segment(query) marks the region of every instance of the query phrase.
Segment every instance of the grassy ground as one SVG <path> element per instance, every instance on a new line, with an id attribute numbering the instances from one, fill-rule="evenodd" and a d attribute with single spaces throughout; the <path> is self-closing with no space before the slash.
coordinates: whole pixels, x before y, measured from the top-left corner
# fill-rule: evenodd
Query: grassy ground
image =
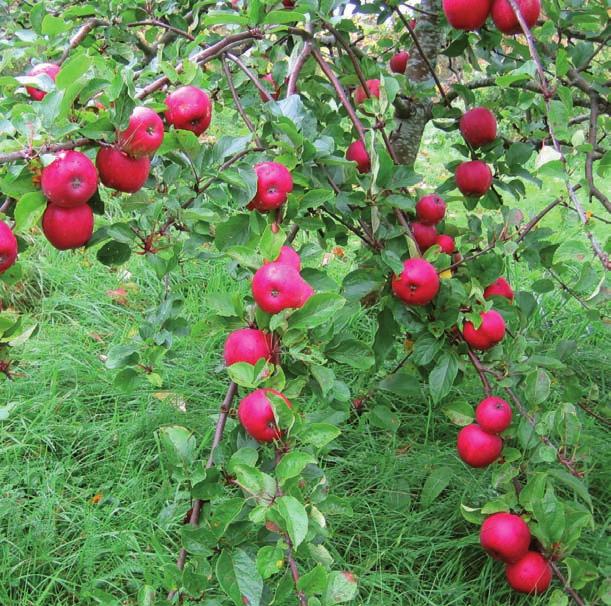
<path id="1" fill-rule="evenodd" d="M 166 567 L 175 559 L 177 531 L 189 498 L 164 478 L 154 431 L 163 424 L 176 423 L 194 427 L 201 438 L 226 389 L 227 377 L 218 370 L 222 334 L 206 331 L 179 340 L 176 358 L 165 367 L 163 388 L 142 384 L 127 396 L 113 386 L 113 372 L 106 370 L 101 359 L 111 345 L 127 341 L 148 308 L 159 297 L 159 284 L 138 256 L 117 272 L 98 265 L 92 252 L 56 253 L 41 238 L 27 258 L 27 288 L 13 297 L 16 305 L 40 323 L 40 333 L 26 344 L 20 354 L 22 377 L 0 384 L 2 401 L 15 404 L 8 419 L 0 423 L 0 604 L 7 606 L 66 606 L 70 604 L 136 604 L 138 590 L 145 584 L 160 588 Z M 458 506 L 490 491 L 489 473 L 467 469 L 453 452 L 456 430 L 424 395 L 409 402 L 376 395 L 376 401 L 393 407 L 402 422 L 397 433 L 382 432 L 369 424 L 367 413 L 353 419 L 345 429 L 342 446 L 326 463 L 333 492 L 348 499 L 354 515 L 338 515 L 330 519 L 335 536 L 329 545 L 338 567 L 352 570 L 360 578 L 359 604 L 377 605 L 494 606 L 502 604 L 544 604 L 547 599 L 521 598 L 506 590 L 501 567 L 491 562 L 477 546 L 477 529 L 462 518 Z M 532 327 L 547 348 L 564 339 L 577 338 L 579 347 L 573 361 L 586 380 L 605 393 L 605 333 L 600 325 L 589 322 L 578 305 L 555 292 L 543 295 Z M 604 432 L 591 418 L 585 417 L 593 459 L 589 476 L 596 507 L 597 529 L 587 533 L 576 555 L 599 562 L 603 559 L 608 478 L 604 480 Z M 227 278 L 223 265 L 202 263 L 190 266 L 180 279 L 180 288 L 186 298 L 186 313 L 192 323 L 206 320 L 205 294 L 240 288 Z M 448 465 L 454 474 L 451 484 L 431 506 L 421 504 L 420 492 L 430 470 Z M 472 401 L 481 393 L 476 380 L 464 382 L 456 391 Z M 118 304 L 107 292 L 128 285 L 127 305 Z M 523 269 L 510 278 L 519 289 L 533 278 Z M 529 208 L 538 208 L 549 198 L 533 192 Z M 335 271 L 343 272 L 342 260 L 334 259 Z M 432 154 L 443 155 L 433 140 Z M 173 396 L 185 403 L 182 411 Z"/>

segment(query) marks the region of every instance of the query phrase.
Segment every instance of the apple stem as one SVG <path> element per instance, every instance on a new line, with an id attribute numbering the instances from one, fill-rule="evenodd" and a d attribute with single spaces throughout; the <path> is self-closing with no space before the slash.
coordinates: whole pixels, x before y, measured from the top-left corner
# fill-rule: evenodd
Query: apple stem
<path id="1" fill-rule="evenodd" d="M 237 392 L 237 384 L 232 381 L 229 386 L 226 394 L 220 408 L 220 413 L 217 422 L 211 446 L 209 456 L 205 468 L 210 469 L 214 464 L 214 454 L 222 439 L 226 423 L 233 400 Z M 190 526 L 198 526 L 202 507 L 204 501 L 201 499 L 194 500 L 189 521 Z M 184 547 L 180 550 L 176 565 L 179 570 L 183 570 L 186 562 L 187 552 Z M 168 595 L 168 600 L 171 600 L 178 592 L 178 590 L 173 590 Z"/>

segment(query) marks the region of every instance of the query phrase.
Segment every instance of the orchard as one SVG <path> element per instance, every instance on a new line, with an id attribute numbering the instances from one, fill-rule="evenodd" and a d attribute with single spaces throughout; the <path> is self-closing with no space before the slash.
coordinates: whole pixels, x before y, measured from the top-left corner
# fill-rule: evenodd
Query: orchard
<path id="1" fill-rule="evenodd" d="M 0 597 L 3 604 L 201 604 L 330 606 L 334 604 L 611 604 L 603 537 L 609 493 L 600 470 L 609 423 L 607 401 L 609 254 L 609 30 L 607 4 L 600 1 L 440 0 L 345 2 L 234 0 L 223 2 L 80 2 L 0 2 L 0 333 L 1 441 L 7 462 L 21 446 L 41 442 L 7 478 L 4 523 L 9 534 Z M 137 413 L 156 456 L 143 462 L 165 500 L 156 511 L 129 510 L 99 489 L 89 507 L 108 507 L 108 535 L 119 541 L 113 517 L 156 520 L 143 548 L 125 551 L 88 544 L 91 526 L 54 504 L 57 494 L 79 490 L 92 460 L 77 438 L 66 455 L 35 421 L 46 399 L 130 408 L 152 395 L 162 400 L 181 391 L 180 376 L 195 388 L 192 402 L 176 404 L 164 423 L 149 427 L 150 407 Z M 92 334 L 100 363 L 88 384 L 76 379 L 85 354 L 69 350 L 71 324 L 64 325 L 65 341 L 46 352 L 69 372 L 44 374 L 31 355 L 60 320 L 45 310 L 45 270 L 76 269 L 60 288 L 77 288 L 66 309 L 86 304 L 107 332 Z M 45 558 L 25 554 L 13 532 L 20 510 L 40 494 L 22 486 L 38 456 L 77 457 L 66 484 L 48 481 L 42 490 L 55 522 L 72 534 Z M 389 478 L 392 502 L 374 492 L 388 458 L 415 457 L 404 473 Z M 83 585 L 64 563 L 96 551 Z M 419 526 L 438 524 L 444 540 L 415 540 Z M 74 423 L 57 402 L 49 411 L 48 426 Z M 101 281 L 111 277 L 122 285 L 109 293 L 119 309 L 108 310 Z M 120 432 L 96 451 L 94 466 L 112 456 Z M 408 520 L 416 506 L 420 521 L 395 524 L 384 536 L 377 534 L 392 515 Z M 82 419 L 82 431 L 96 428 L 101 412 Z M 130 309 L 137 283 L 151 293 Z M 24 416 L 25 390 L 38 389 Z M 189 296 L 200 302 L 195 314 L 184 309 Z M 98 574 L 108 557 L 114 573 Z M 361 447 L 364 466 L 352 473 Z M 138 323 L 120 330 L 120 317 Z"/>

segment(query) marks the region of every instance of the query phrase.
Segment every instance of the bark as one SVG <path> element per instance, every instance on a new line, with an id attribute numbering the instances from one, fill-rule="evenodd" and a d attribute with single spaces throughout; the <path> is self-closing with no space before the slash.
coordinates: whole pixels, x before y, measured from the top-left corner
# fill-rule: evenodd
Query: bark
<path id="1" fill-rule="evenodd" d="M 395 102 L 395 128 L 391 135 L 391 141 L 401 164 L 414 165 L 419 149 L 425 126 L 431 118 L 432 101 L 415 99 L 400 95 Z M 441 32 L 438 19 L 441 9 L 441 0 L 423 0 L 420 6 L 426 13 L 418 14 L 416 32 L 421 47 L 433 69 L 436 67 L 438 51 L 441 45 Z M 431 74 L 426 62 L 415 47 L 412 50 L 406 73 L 408 81 L 416 83 L 432 79 Z"/>

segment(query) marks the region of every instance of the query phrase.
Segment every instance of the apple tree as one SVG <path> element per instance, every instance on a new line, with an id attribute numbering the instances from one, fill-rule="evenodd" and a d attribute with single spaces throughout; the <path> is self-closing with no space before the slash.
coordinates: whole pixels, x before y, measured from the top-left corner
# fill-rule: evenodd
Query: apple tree
<path id="1" fill-rule="evenodd" d="M 331 605 L 355 599 L 359 583 L 350 571 L 335 569 L 325 542 L 334 540 L 328 517 L 342 505 L 325 478 L 324 457 L 341 446 L 341 427 L 351 415 L 367 411 L 378 426 L 392 431 L 397 419 L 390 408 L 375 403 L 378 392 L 392 393 L 397 405 L 426 391 L 438 415 L 457 425 L 457 453 L 464 462 L 490 475 L 491 491 L 457 506 L 480 533 L 481 546 L 505 566 L 509 585 L 523 594 L 550 592 L 552 604 L 584 604 L 606 591 L 592 583 L 597 569 L 578 548 L 580 534 L 593 523 L 592 499 L 588 491 L 588 452 L 582 439 L 584 390 L 569 363 L 575 342 L 547 350 L 532 325 L 544 292 L 577 301 L 593 323 L 602 320 L 608 291 L 609 243 L 604 238 L 611 208 L 604 186 L 608 168 L 608 14 L 603 1 L 513 0 L 437 0 L 346 2 L 339 0 L 132 2 L 1 2 L 0 168 L 0 280 L 7 291 L 20 282 L 31 239 L 45 237 L 57 250 L 90 249 L 100 263 L 114 268 L 141 254 L 159 281 L 159 295 L 136 336 L 109 349 L 105 364 L 125 391 L 140 382 L 171 386 L 167 364 L 177 363 L 174 345 L 184 335 L 210 326 L 191 327 L 183 311 L 180 273 L 199 264 L 222 264 L 235 286 L 205 299 L 226 339 L 227 395 L 208 427 L 165 426 L 158 432 L 171 480 L 189 489 L 193 502 L 180 535 L 178 561 L 164 567 L 165 587 L 153 588 L 169 603 L 204 594 L 211 603 Z M 0 316 L 0 378 L 18 380 L 19 346 L 36 333 L 31 321 L 4 310 Z M 331 254 L 348 258 L 351 270 L 339 277 L 307 262 Z M 469 405 L 453 398 L 452 389 L 475 375 L 482 384 Z M 425 145 L 445 139 L 452 153 L 445 164 L 432 166 Z M 528 188 L 544 188 L 548 203 L 533 214 L 525 210 Z M 528 289 L 514 290 L 508 279 L 521 265 L 536 277 Z M 350 386 L 341 376 L 342 366 L 358 372 Z M 547 220 L 560 210 L 562 230 Z M 222 116 L 222 133 L 213 127 Z"/>

